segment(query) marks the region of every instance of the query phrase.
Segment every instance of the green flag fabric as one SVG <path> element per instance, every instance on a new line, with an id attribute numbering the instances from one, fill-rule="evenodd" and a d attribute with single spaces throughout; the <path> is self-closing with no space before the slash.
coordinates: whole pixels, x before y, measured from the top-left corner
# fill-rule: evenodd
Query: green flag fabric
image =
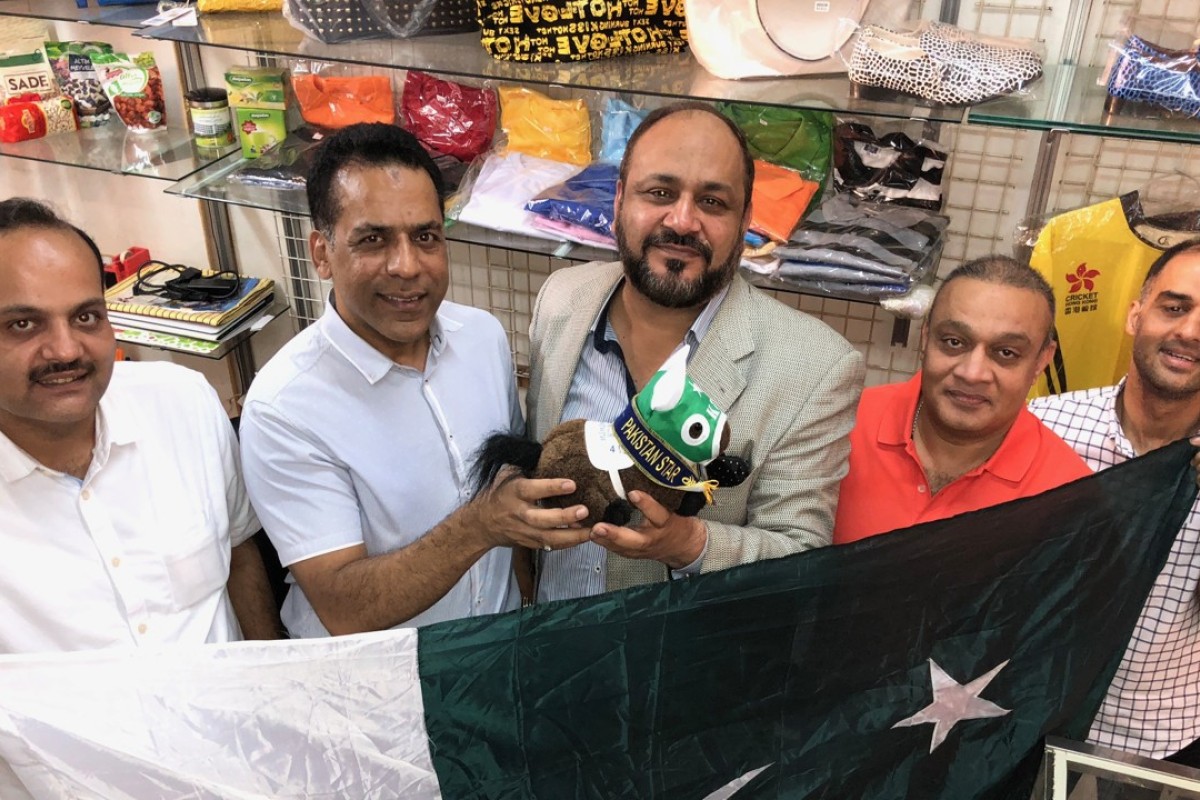
<path id="1" fill-rule="evenodd" d="M 955 800 L 1027 798 L 1046 734 L 1082 739 L 1122 655 L 1142 605 L 1195 498 L 1190 447 L 1184 441 L 1039 497 L 851 544 L 659 585 L 423 628 L 319 639 L 0 656 L 0 797 L 4 800 L 194 798 L 198 800 L 397 798 L 404 800 L 617 800 L 874 799 Z"/>
<path id="2" fill-rule="evenodd" d="M 1196 496 L 1187 462 L 1193 449 L 1183 442 L 1044 495 L 854 543 L 679 581 L 529 609 L 519 614 L 441 624 L 419 630 L 419 664 L 431 751 L 443 795 L 455 798 L 703 798 L 758 769 L 737 798 L 1027 798 L 1047 733 L 1081 740 L 1108 686 L 1144 601 Z"/>

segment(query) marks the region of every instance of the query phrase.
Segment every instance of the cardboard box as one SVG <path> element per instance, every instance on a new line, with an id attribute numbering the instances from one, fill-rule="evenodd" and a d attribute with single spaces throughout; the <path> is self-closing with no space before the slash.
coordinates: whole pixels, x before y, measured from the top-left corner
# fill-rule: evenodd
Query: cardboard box
<path id="1" fill-rule="evenodd" d="M 284 141 L 287 135 L 286 112 L 282 110 L 241 107 L 234 109 L 236 124 L 243 157 L 249 159 L 258 158 L 263 152 Z"/>
<path id="2" fill-rule="evenodd" d="M 243 157 L 249 159 L 257 158 L 266 150 L 285 139 L 288 131 L 288 90 L 285 70 L 269 68 L 233 67 L 224 74 L 229 103 L 233 111 Z"/>

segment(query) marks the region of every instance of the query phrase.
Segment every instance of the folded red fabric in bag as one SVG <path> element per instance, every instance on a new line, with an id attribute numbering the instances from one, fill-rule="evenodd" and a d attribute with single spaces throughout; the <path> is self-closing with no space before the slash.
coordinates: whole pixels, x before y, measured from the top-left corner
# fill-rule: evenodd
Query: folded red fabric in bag
<path id="1" fill-rule="evenodd" d="M 489 89 L 480 89 L 436 78 L 420 71 L 410 70 L 407 75 L 402 95 L 402 126 L 411 132 L 425 145 L 439 152 L 453 156 L 463 161 L 470 161 L 490 148 L 498 117 L 498 103 L 494 92 Z"/>

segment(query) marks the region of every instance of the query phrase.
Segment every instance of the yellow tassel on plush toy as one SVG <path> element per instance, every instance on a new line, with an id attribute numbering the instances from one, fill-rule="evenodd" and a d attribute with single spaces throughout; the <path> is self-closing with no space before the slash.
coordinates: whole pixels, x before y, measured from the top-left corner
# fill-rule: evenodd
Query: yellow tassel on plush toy
<path id="1" fill-rule="evenodd" d="M 283 0 L 197 0 L 197 10 L 201 13 L 234 12 L 282 12 Z"/>

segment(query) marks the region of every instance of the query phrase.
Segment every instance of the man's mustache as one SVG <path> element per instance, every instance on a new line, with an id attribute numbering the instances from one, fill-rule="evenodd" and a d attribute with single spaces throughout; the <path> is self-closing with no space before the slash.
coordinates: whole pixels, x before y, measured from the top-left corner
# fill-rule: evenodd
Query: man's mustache
<path id="1" fill-rule="evenodd" d="M 72 372 L 82 370 L 89 374 L 95 371 L 94 362 L 77 359 L 70 362 L 53 362 L 33 370 L 29 373 L 29 381 L 34 382 L 40 382 L 59 373 Z"/>
<path id="2" fill-rule="evenodd" d="M 662 228 L 647 236 L 643 243 L 642 251 L 644 255 L 646 249 L 652 246 L 676 246 L 687 247 L 694 250 L 702 256 L 706 264 L 711 264 L 713 255 L 711 247 L 693 234 L 680 234 L 668 228 Z"/>

